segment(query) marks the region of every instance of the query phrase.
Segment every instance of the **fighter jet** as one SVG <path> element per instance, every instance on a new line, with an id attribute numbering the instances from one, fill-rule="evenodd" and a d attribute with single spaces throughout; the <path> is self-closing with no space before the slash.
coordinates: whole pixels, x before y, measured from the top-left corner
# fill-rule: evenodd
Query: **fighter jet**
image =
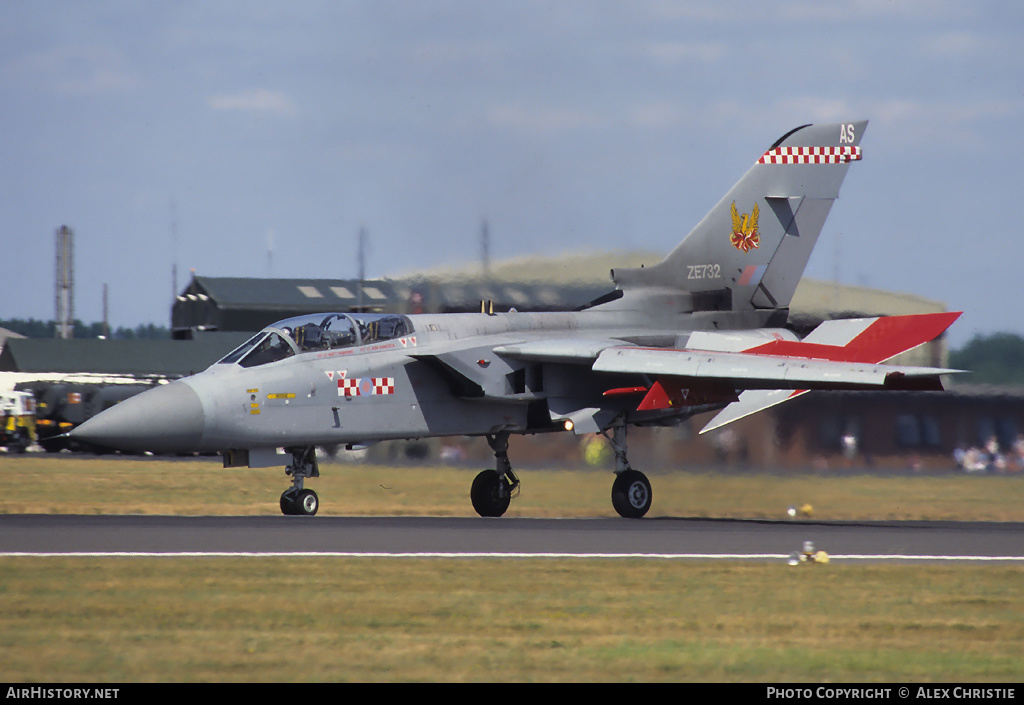
<path id="1" fill-rule="evenodd" d="M 707 426 L 712 429 L 813 389 L 942 390 L 940 376 L 953 370 L 880 364 L 941 334 L 960 314 L 952 313 L 826 321 L 802 340 L 786 327 L 789 303 L 849 166 L 862 158 L 860 144 L 867 122 L 802 125 L 777 140 L 664 260 L 650 267 L 612 270 L 613 291 L 577 311 L 532 313 L 518 311 L 411 315 L 340 312 L 291 318 L 269 326 L 203 372 L 145 392 L 104 411 L 69 434 L 75 439 L 126 450 L 165 453 L 221 451 L 225 467 L 270 467 L 287 463 L 291 484 L 280 497 L 281 511 L 290 515 L 315 515 L 320 499 L 304 482 L 319 475 L 316 446 L 357 447 L 385 440 L 453 436 L 485 436 L 495 456 L 495 467 L 477 474 L 471 486 L 471 504 L 482 517 L 504 515 L 520 485 L 507 454 L 510 435 L 562 432 L 605 435 L 615 453 L 612 505 L 622 517 L 642 518 L 651 507 L 652 489 L 647 476 L 629 465 L 627 427 L 677 424 L 699 413 L 721 411 Z"/>

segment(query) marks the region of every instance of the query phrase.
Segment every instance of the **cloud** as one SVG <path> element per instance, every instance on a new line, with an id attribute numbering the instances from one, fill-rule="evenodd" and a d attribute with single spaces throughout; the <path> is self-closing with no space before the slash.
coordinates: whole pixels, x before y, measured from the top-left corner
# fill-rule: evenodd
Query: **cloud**
<path id="1" fill-rule="evenodd" d="M 298 109 L 289 97 L 283 93 L 264 89 L 255 89 L 232 94 L 222 94 L 211 96 L 208 100 L 208 104 L 212 109 L 220 111 L 232 111 L 267 112 L 289 117 L 297 115 Z"/>

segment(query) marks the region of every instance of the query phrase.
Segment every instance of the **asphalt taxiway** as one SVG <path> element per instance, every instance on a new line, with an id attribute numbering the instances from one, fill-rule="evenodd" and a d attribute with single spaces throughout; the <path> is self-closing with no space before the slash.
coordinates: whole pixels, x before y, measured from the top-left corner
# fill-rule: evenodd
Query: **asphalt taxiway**
<path id="1" fill-rule="evenodd" d="M 638 521 L 615 518 L 572 519 L 405 517 L 168 516 L 0 515 L 0 555 L 261 555 L 306 554 L 373 556 L 645 557 L 649 558 L 779 560 L 803 549 L 806 541 L 835 560 L 918 561 L 1000 561 L 1024 563 L 1024 523 L 924 521 L 906 522 L 836 522 L 721 520 L 693 518 L 648 518 Z"/>

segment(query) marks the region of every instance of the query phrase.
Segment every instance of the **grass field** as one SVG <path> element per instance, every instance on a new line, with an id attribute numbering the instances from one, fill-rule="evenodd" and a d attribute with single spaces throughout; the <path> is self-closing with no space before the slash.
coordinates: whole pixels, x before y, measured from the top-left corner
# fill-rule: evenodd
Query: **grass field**
<path id="1" fill-rule="evenodd" d="M 0 681 L 576 681 L 983 681 L 1020 681 L 1024 673 L 1024 614 L 1019 606 L 1020 567 L 801 566 L 660 561 L 456 560 L 296 559 L 58 559 L 0 559 Z"/>
<path id="2" fill-rule="evenodd" d="M 756 518 L 785 518 L 788 507 L 810 505 L 815 519 L 831 519 L 1024 521 L 1024 476 L 914 475 L 879 476 L 859 474 L 675 472 L 651 475 L 653 502 L 650 516 Z M 219 515 L 279 514 L 279 496 L 290 484 L 282 469 L 222 469 L 219 459 L 164 461 L 124 458 L 28 456 L 0 456 L 0 513 L 37 513 Z M 402 515 L 475 516 L 469 501 L 469 488 L 478 469 L 443 467 L 392 467 L 324 462 L 321 477 L 306 483 L 320 494 L 322 515 Z M 600 471 L 517 470 L 522 482 L 521 495 L 513 501 L 506 516 L 555 517 L 616 516 L 609 500 L 613 473 Z"/>
<path id="3" fill-rule="evenodd" d="M 1019 597 L 1024 565 L 801 565 L 679 561 L 518 559 L 406 560 L 319 558 L 0 558 L 0 680 L 11 682 L 268 681 L 494 681 L 1014 682 L 1024 678 L 1024 614 Z M 1024 520 L 1024 477 L 900 477 L 677 473 L 652 476 L 655 498 L 652 515 L 781 517 L 789 505 L 811 503 L 817 518 Z M 54 513 L 277 514 L 277 498 L 287 482 L 280 470 L 222 470 L 216 462 L 21 457 L 0 459 L 0 511 Z M 471 515 L 467 493 L 474 471 L 448 468 L 378 468 L 330 464 L 311 485 L 320 493 L 324 513 Z M 510 513 L 525 516 L 611 516 L 609 472 L 522 472 L 523 490 Z"/>

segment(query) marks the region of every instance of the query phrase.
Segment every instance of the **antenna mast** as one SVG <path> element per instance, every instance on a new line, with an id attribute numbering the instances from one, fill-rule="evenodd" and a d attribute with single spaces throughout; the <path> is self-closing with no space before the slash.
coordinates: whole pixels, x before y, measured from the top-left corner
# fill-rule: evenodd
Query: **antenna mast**
<path id="1" fill-rule="evenodd" d="M 73 257 L 73 230 L 65 226 L 61 226 L 56 232 L 56 280 L 55 303 L 55 333 L 57 338 L 68 339 L 73 338 L 73 322 L 74 318 L 73 307 L 74 294 L 73 289 L 73 274 L 74 270 Z"/>
<path id="2" fill-rule="evenodd" d="M 102 334 L 105 340 L 110 338 L 108 295 L 108 284 L 104 283 L 102 287 L 102 303 L 103 315 Z"/>

